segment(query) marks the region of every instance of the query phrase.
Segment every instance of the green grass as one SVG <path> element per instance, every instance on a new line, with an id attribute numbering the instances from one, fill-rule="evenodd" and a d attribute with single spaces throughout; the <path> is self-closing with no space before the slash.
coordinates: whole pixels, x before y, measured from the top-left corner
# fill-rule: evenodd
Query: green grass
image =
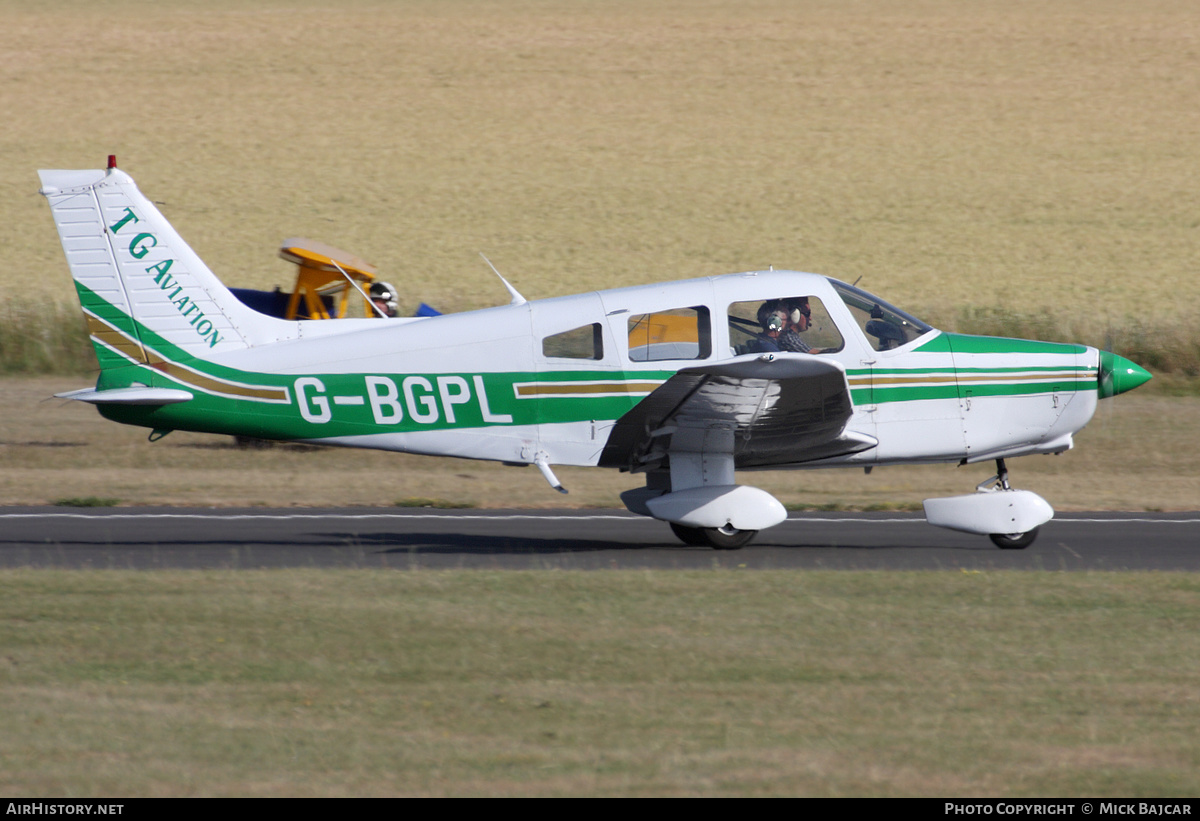
<path id="1" fill-rule="evenodd" d="M 31 304 L 19 305 L 9 304 L 0 309 L 0 374 L 13 375 L 59 374 L 82 375 L 96 372 L 98 368 L 95 354 L 88 338 L 82 312 L 77 303 L 67 304 L 39 300 Z"/>
<path id="2" fill-rule="evenodd" d="M 73 497 L 57 499 L 52 504 L 56 506 L 88 508 L 89 507 L 111 507 L 116 506 L 120 503 L 120 499 L 114 498 L 108 498 L 93 496 L 85 497 Z"/>
<path id="3" fill-rule="evenodd" d="M 437 498 L 417 497 L 406 497 L 395 501 L 392 505 L 396 507 L 413 508 L 452 509 L 467 509 L 475 507 L 473 503 L 462 501 L 449 500 Z"/>
<path id="4" fill-rule="evenodd" d="M 1200 666 L 1199 582 L 1188 575 L 1130 574 L 736 572 L 539 572 L 112 572 L 7 571 L 0 574 L 0 736 L 0 790 L 28 796 L 263 795 L 684 795 L 1189 796 L 1200 790 Z"/>

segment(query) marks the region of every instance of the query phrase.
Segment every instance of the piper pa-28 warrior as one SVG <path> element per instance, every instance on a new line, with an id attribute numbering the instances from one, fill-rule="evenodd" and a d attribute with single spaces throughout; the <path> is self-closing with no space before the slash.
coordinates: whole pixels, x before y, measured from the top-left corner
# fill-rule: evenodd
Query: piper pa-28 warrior
<path id="1" fill-rule="evenodd" d="M 1099 400 L 1133 389 L 1151 374 L 1120 356 L 1082 345 L 971 336 L 939 331 L 866 291 L 824 276 L 780 270 L 757 271 L 528 301 L 504 280 L 512 298 L 508 305 L 443 316 L 289 321 L 257 313 L 232 295 L 111 158 L 107 170 L 40 172 L 101 367 L 96 387 L 60 395 L 94 404 L 108 420 L 152 428 L 151 440 L 181 430 L 536 465 L 552 487 L 566 493 L 552 470 L 555 465 L 597 466 L 644 474 L 646 484 L 620 496 L 630 511 L 665 521 L 686 544 L 733 550 L 787 517 L 783 504 L 762 489 L 735 483 L 735 471 L 995 461 L 997 473 L 968 494 L 925 501 L 928 523 L 990 537 L 1000 548 L 1024 548 L 1054 511 L 1038 494 L 1010 487 L 1004 459 L 1031 454 L 1062 454 L 1092 417 Z"/>

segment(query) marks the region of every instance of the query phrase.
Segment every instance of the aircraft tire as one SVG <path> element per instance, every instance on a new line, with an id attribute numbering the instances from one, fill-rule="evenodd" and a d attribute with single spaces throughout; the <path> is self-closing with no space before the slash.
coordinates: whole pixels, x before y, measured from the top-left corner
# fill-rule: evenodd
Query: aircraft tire
<path id="1" fill-rule="evenodd" d="M 728 533 L 722 529 L 712 528 L 705 528 L 704 533 L 706 543 L 714 549 L 719 550 L 734 550 L 739 549 L 749 542 L 757 534 L 758 530 L 734 530 Z"/>
<path id="2" fill-rule="evenodd" d="M 702 528 L 704 543 L 716 550 L 734 550 L 739 549 L 749 542 L 759 531 L 754 530 L 738 530 L 727 526 L 723 528 Z"/>
<path id="3" fill-rule="evenodd" d="M 718 550 L 731 550 L 740 549 L 754 537 L 758 531 L 754 530 L 741 530 L 713 528 L 690 527 L 670 522 L 671 529 L 680 540 L 689 546 L 706 546 Z"/>
<path id="4" fill-rule="evenodd" d="M 694 527 L 690 527 L 671 522 L 670 525 L 671 529 L 677 538 L 685 544 L 691 546 L 707 546 L 708 544 L 704 537 L 703 528 Z"/>
<path id="5" fill-rule="evenodd" d="M 1035 528 L 1027 532 L 1016 534 L 990 534 L 990 538 L 996 546 L 1002 549 L 1024 549 L 1031 545 L 1037 537 L 1040 528 Z"/>

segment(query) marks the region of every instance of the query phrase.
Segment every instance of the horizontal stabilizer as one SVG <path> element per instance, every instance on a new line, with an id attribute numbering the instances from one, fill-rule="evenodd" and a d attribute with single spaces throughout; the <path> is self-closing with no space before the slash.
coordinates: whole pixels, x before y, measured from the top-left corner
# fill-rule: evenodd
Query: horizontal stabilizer
<path id="1" fill-rule="evenodd" d="M 98 390 L 90 388 L 56 394 L 57 398 L 76 400 L 98 405 L 103 404 L 132 405 L 162 405 L 183 403 L 193 399 L 193 394 L 183 390 L 163 388 L 143 387 L 129 387 L 120 389 Z"/>

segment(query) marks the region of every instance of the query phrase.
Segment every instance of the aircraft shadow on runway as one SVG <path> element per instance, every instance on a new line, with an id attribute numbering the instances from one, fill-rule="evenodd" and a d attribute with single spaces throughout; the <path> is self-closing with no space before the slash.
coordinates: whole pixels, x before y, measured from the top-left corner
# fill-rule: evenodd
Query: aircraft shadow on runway
<path id="1" fill-rule="evenodd" d="M 495 536 L 459 533 L 406 533 L 342 534 L 326 534 L 331 540 L 350 541 L 364 547 L 373 545 L 388 553 L 455 553 L 486 554 L 577 553 L 602 551 L 647 549 L 707 553 L 715 555 L 737 555 L 738 551 L 715 551 L 710 548 L 684 545 L 668 535 L 662 540 L 645 541 Z M 759 548 L 780 548 L 800 550 L 928 550 L 932 545 L 902 543 L 880 544 L 850 544 L 823 540 L 791 544 L 774 538 L 752 541 L 743 551 Z M 938 545 L 937 549 L 966 550 L 996 550 L 990 545 L 946 544 Z"/>
<path id="2" fill-rule="evenodd" d="M 63 547 L 101 547 L 138 550 L 150 548 L 175 549 L 234 549 L 251 548 L 282 549 L 347 548 L 370 549 L 374 553 L 452 553 L 485 554 L 576 553 L 646 549 L 709 553 L 716 555 L 736 555 L 738 551 L 715 551 L 710 548 L 684 545 L 670 538 L 644 541 L 497 536 L 461 533 L 368 533 L 333 532 L 307 534 L 296 539 L 168 538 L 114 541 L 111 537 L 87 537 L 61 538 L 35 546 L 42 550 Z M 936 545 L 908 543 L 862 544 L 828 541 L 789 543 L 778 540 L 757 540 L 741 549 L 774 548 L 805 550 L 925 550 L 934 549 L 995 551 L 990 545 L 946 544 Z M 0 539 L 0 547 L 31 547 L 28 539 Z"/>

